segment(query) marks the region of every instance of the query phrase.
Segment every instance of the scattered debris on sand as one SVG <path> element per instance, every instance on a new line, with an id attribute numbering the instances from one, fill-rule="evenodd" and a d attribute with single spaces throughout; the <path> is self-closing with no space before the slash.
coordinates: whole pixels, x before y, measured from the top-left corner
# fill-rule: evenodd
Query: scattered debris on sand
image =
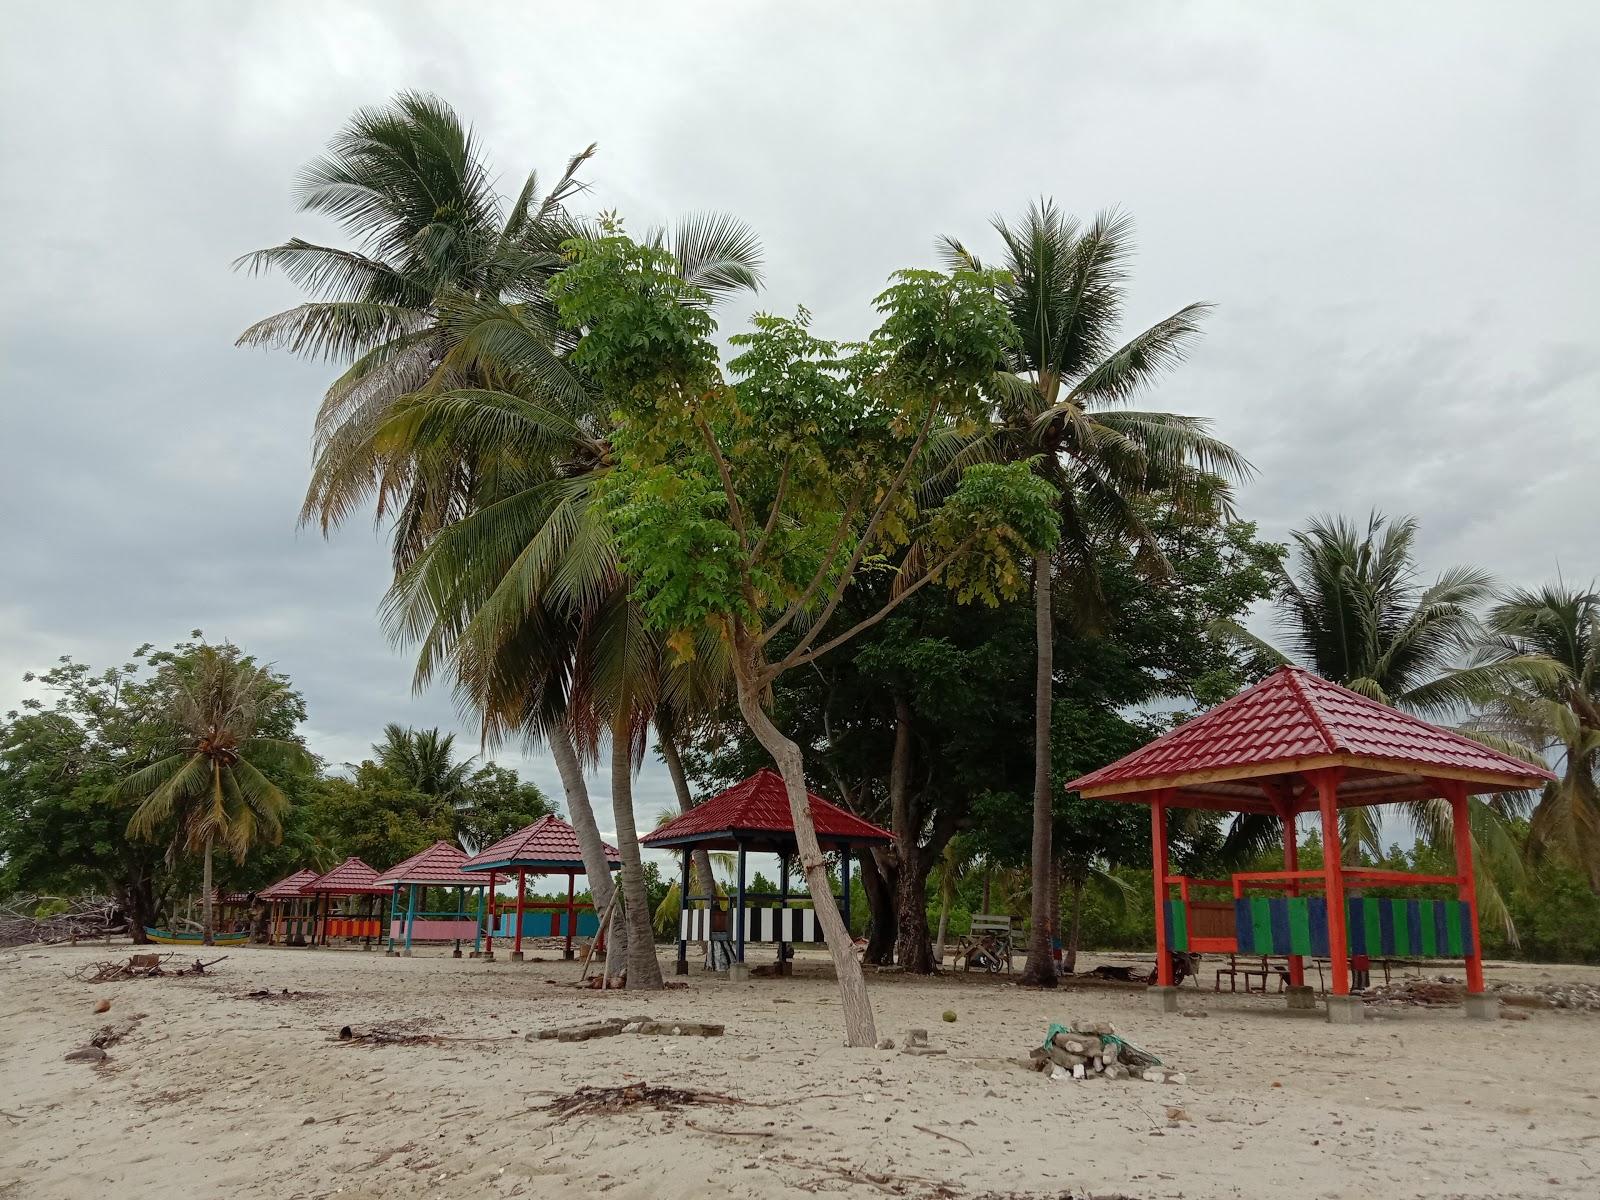
<path id="1" fill-rule="evenodd" d="M 311 991 L 295 991 L 285 988 L 275 992 L 266 988 L 248 992 L 234 998 L 243 1000 L 284 1001 L 317 999 L 324 997 L 326 993 Z"/>
<path id="2" fill-rule="evenodd" d="M 148 1014 L 136 1013 L 101 1027 L 91 1038 L 88 1043 L 69 1052 L 64 1056 L 65 1061 L 99 1063 L 106 1061 L 109 1056 L 108 1051 L 128 1036 Z"/>
<path id="3" fill-rule="evenodd" d="M 722 1093 L 665 1086 L 655 1086 L 641 1083 L 605 1087 L 589 1086 L 580 1087 L 570 1094 L 553 1099 L 546 1109 L 556 1114 L 558 1121 L 565 1121 L 580 1115 L 619 1113 L 633 1108 L 647 1107 L 659 1110 L 670 1110 L 693 1105 L 736 1105 L 745 1103 L 736 1097 Z"/>
<path id="4" fill-rule="evenodd" d="M 1528 1008 L 1549 1008 L 1588 1012 L 1600 1012 L 1600 986 L 1575 982 L 1543 982 L 1530 985 L 1499 984 L 1494 988 L 1503 1004 Z"/>
<path id="5" fill-rule="evenodd" d="M 525 1034 L 525 1041 L 554 1040 L 565 1042 L 583 1041 L 622 1034 L 636 1034 L 649 1036 L 721 1037 L 726 1026 L 719 1024 L 672 1020 L 656 1020 L 646 1015 L 623 1018 L 611 1018 L 547 1028 Z"/>
<path id="6" fill-rule="evenodd" d="M 346 1024 L 338 1031 L 337 1040 L 343 1044 L 362 1045 L 409 1046 L 442 1044 L 444 1039 L 437 1035 L 401 1031 L 379 1028 L 359 1032 Z"/>

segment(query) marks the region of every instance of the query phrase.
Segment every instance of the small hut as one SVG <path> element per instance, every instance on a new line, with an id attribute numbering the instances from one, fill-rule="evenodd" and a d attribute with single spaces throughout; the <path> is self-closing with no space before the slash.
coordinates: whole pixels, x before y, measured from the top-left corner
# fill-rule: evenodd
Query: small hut
<path id="1" fill-rule="evenodd" d="M 362 941 L 364 949 L 370 949 L 373 940 L 381 938 L 381 921 L 374 908 L 380 909 L 392 890 L 377 883 L 378 873 L 358 857 L 353 856 L 301 888 L 316 904 L 312 945 L 328 945 L 334 937 Z"/>
<path id="2" fill-rule="evenodd" d="M 791 897 L 788 892 L 789 864 L 798 849 L 784 781 L 775 770 L 765 769 L 698 805 L 641 838 L 641 844 L 656 849 L 676 849 L 682 852 L 679 933 L 676 973 L 686 975 L 688 942 L 731 942 L 730 972 L 744 972 L 746 944 L 756 942 L 777 943 L 780 971 L 787 972 L 791 943 L 822 943 L 824 935 L 806 896 Z M 807 793 L 813 824 L 821 847 L 839 852 L 841 885 L 840 907 L 847 926 L 850 919 L 851 852 L 892 842 L 892 833 L 849 813 L 817 795 Z M 736 888 L 732 913 L 717 908 L 715 896 L 690 895 L 690 862 L 694 850 L 735 850 L 737 854 Z M 748 852 L 776 854 L 780 860 L 780 890 L 777 894 L 753 893 L 746 888 Z M 691 903 L 704 901 L 710 907 L 692 910 Z M 708 952 L 707 967 L 715 966 L 715 958 Z"/>
<path id="3" fill-rule="evenodd" d="M 459 847 L 444 841 L 440 841 L 377 876 L 377 884 L 391 888 L 387 954 L 411 956 L 414 941 L 455 942 L 453 957 L 461 957 L 461 941 L 472 940 L 474 957 L 479 952 L 484 905 L 480 904 L 476 913 L 469 914 L 466 904 L 467 890 L 484 891 L 487 885 L 482 875 L 468 874 L 461 869 L 468 856 Z M 429 888 L 444 889 L 455 895 L 456 905 L 452 910 L 418 911 L 419 888 L 425 902 Z M 402 913 L 399 891 L 403 886 L 407 892 L 407 902 Z M 403 939 L 403 949 L 396 951 L 397 939 Z"/>
<path id="4" fill-rule="evenodd" d="M 1471 795 L 1533 789 L 1554 778 L 1550 772 L 1336 685 L 1298 667 L 1284 666 L 1247 690 L 1125 757 L 1065 785 L 1085 797 L 1144 804 L 1151 808 L 1158 981 L 1151 995 L 1164 1011 L 1176 1010 L 1172 951 L 1282 956 L 1290 1003 L 1303 1008 L 1315 1003 L 1303 980 L 1306 957 L 1327 959 L 1332 987 L 1326 1015 L 1340 1024 L 1362 1017 L 1360 999 L 1351 995 L 1351 972 L 1380 954 L 1464 961 L 1469 1016 L 1493 1017 L 1497 1006 L 1484 989 L 1468 800 Z M 1439 876 L 1345 865 L 1341 850 L 1340 809 L 1433 799 L 1447 804 L 1454 831 L 1455 872 Z M 1285 861 L 1282 871 L 1236 873 L 1229 880 L 1202 880 L 1169 873 L 1168 814 L 1175 808 L 1257 814 L 1280 823 Z M 1323 864 L 1314 870 L 1298 869 L 1297 817 L 1315 813 L 1320 822 Z M 1370 889 L 1420 886 L 1447 889 L 1445 899 L 1413 900 L 1373 896 Z M 1224 899 L 1202 900 L 1194 894 L 1206 890 L 1232 893 Z"/>
<path id="5" fill-rule="evenodd" d="M 530 936 L 564 937 L 564 958 L 573 958 L 573 936 L 596 936 L 599 932 L 599 914 L 579 913 L 575 898 L 575 877 L 586 872 L 575 831 L 569 824 L 552 814 L 497 841 L 461 865 L 464 872 L 488 872 L 487 894 L 490 922 L 483 956 L 492 960 L 494 936 L 514 938 L 513 961 L 523 961 L 522 941 L 525 932 Z M 526 895 L 527 875 L 567 875 L 567 901 L 528 902 Z M 495 897 L 497 877 L 514 875 L 518 883 L 513 926 L 500 926 Z M 620 868 L 620 855 L 614 847 L 603 845 L 608 867 Z"/>
<path id="6" fill-rule="evenodd" d="M 312 931 L 314 902 L 301 889 L 318 878 L 318 873 L 310 869 L 303 869 L 259 891 L 258 898 L 271 906 L 272 917 L 269 927 L 269 943 L 283 942 L 292 945 L 306 945 L 308 936 Z"/>

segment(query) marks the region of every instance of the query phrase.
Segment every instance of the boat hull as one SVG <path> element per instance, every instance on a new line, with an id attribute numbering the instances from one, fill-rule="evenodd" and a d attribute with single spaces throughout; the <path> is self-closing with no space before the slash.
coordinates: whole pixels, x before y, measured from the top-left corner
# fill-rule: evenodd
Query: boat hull
<path id="1" fill-rule="evenodd" d="M 145 927 L 144 932 L 151 942 L 164 945 L 178 945 L 199 946 L 203 944 L 203 936 L 198 933 L 174 933 L 170 931 Z M 216 946 L 241 946 L 246 944 L 249 938 L 249 933 L 216 933 L 212 939 Z"/>

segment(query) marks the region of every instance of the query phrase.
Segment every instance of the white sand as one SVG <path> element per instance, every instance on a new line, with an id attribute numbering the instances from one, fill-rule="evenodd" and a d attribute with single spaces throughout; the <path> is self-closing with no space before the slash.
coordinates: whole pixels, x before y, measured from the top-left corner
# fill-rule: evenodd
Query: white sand
<path id="1" fill-rule="evenodd" d="M 573 963 L 514 964 L 338 951 L 238 948 L 206 979 L 148 979 L 98 987 L 67 979 L 70 968 L 129 949 L 88 946 L 0 951 L 0 1196 L 3 1200 L 357 1198 L 606 1195 L 647 1200 L 697 1197 L 1080 1195 L 1158 1197 L 1600 1196 L 1600 1017 L 1541 1011 L 1525 1021 L 1468 1022 L 1459 1009 L 1408 1011 L 1352 1029 L 1287 1014 L 1280 1000 L 1185 991 L 1208 1019 L 1152 1015 L 1138 992 L 1104 988 L 1035 993 L 977 976 L 928 982 L 887 975 L 871 980 L 880 1031 L 900 1039 L 908 1025 L 926 1026 L 946 1056 L 844 1050 L 832 981 L 815 975 L 729 984 L 691 975 L 689 988 L 660 994 L 578 992 L 546 981 L 576 977 Z M 1123 1034 L 1189 1074 L 1186 1085 L 1054 1081 L 1012 1065 L 1056 1019 L 1112 1020 Z M 555 1123 L 539 1107 L 579 1085 L 644 1081 L 721 1090 L 773 1106 L 640 1111 Z M 524 1032 L 589 1016 L 638 1014 L 727 1023 L 723 1039 L 616 1037 L 580 1043 L 525 1042 Z M 139 1011 L 149 1015 L 100 1067 L 62 1060 L 107 1020 Z M 342 1025 L 412 1029 L 466 1040 L 410 1047 L 348 1047 L 334 1038 Z M 320 998 L 265 1002 L 239 997 L 261 987 L 321 992 Z M 1597 972 L 1552 966 L 1548 978 L 1596 978 Z M 1190 1120 L 1170 1123 L 1167 1106 L 1182 1106 Z M 92 1012 L 100 997 L 113 1001 L 109 1016 Z"/>

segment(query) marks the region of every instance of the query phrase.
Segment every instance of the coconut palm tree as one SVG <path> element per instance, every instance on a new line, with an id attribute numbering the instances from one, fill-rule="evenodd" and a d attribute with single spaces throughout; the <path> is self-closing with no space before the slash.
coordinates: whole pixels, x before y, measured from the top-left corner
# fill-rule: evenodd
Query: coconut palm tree
<path id="1" fill-rule="evenodd" d="M 547 284 L 562 267 L 561 244 L 589 228 L 565 206 L 582 187 L 575 175 L 594 147 L 574 156 L 561 180 L 541 199 L 534 175 L 508 209 L 500 204 L 473 139 L 447 105 L 431 97 L 406 93 L 387 109 L 361 111 L 302 179 L 302 205 L 338 219 L 358 244 L 354 251 L 291 242 L 240 260 L 254 269 L 280 267 L 319 296 L 316 301 L 254 325 L 240 340 L 352 361 L 328 393 L 318 419 L 313 477 L 302 516 L 329 531 L 370 499 L 392 523 L 396 582 L 390 626 L 398 638 L 420 642 L 418 684 L 449 663 L 468 702 L 484 716 L 486 735 L 518 727 L 550 741 L 598 903 L 611 888 L 578 757 L 616 726 L 624 746 L 641 750 L 650 690 L 629 687 L 625 718 L 570 701 L 597 693 L 584 667 L 595 663 L 613 684 L 650 655 L 615 601 L 622 585 L 593 504 L 593 483 L 605 460 L 605 419 L 564 357 L 572 345 L 552 320 Z M 711 213 L 648 232 L 647 241 L 669 248 L 697 294 L 714 296 L 759 284 L 759 247 L 747 226 Z M 490 570 L 472 569 L 454 552 L 475 538 L 503 548 L 528 535 L 510 559 L 496 557 Z M 625 843 L 623 880 L 645 927 L 642 870 Z M 632 825 L 628 773 L 613 771 L 613 803 L 630 809 L 616 820 L 621 843 Z M 400 609 L 419 579 L 433 594 Z M 474 516 L 465 536 L 435 541 Z M 657 971 L 652 952 L 631 979 Z M 548 666 L 550 675 L 534 682 L 528 667 Z"/>
<path id="2" fill-rule="evenodd" d="M 378 764 L 398 775 L 415 791 L 438 797 L 453 807 L 461 805 L 469 781 L 472 759 L 456 761 L 453 748 L 455 735 L 442 733 L 440 729 L 417 730 L 390 723 L 385 727 L 383 740 L 372 747 Z"/>
<path id="3" fill-rule="evenodd" d="M 196 652 L 190 668 L 178 674 L 173 692 L 171 718 L 178 742 L 174 752 L 132 774 L 114 789 L 114 798 L 140 801 L 128 824 L 129 836 L 149 837 L 175 818 L 177 843 L 185 850 L 203 855 L 203 942 L 214 944 L 212 867 L 214 848 L 219 842 L 240 861 L 256 841 L 277 841 L 289 802 L 261 768 L 312 768 L 314 760 L 298 742 L 262 736 L 257 731 L 265 715 L 282 696 L 286 685 L 266 668 L 242 658 L 235 647 L 203 645 Z"/>
<path id="4" fill-rule="evenodd" d="M 1501 692 L 1486 713 L 1481 726 L 1537 753 L 1554 754 L 1562 777 L 1547 787 L 1534 808 L 1529 827 L 1529 850 L 1535 855 L 1550 855 L 1570 862 L 1585 873 L 1593 889 L 1600 893 L 1600 591 L 1571 589 L 1560 583 L 1535 590 L 1513 590 L 1502 594 L 1488 614 L 1488 654 L 1494 657 L 1534 657 L 1548 662 L 1552 671 L 1544 678 L 1525 677 Z"/>
<path id="5" fill-rule="evenodd" d="M 1393 520 L 1374 510 L 1363 528 L 1342 517 L 1317 517 L 1291 535 L 1295 555 L 1283 572 L 1275 605 L 1278 640 L 1289 653 L 1231 623 L 1218 629 L 1271 663 L 1297 661 L 1318 674 L 1373 699 L 1436 720 L 1460 719 L 1475 705 L 1551 681 L 1551 664 L 1506 642 L 1486 652 L 1479 610 L 1492 595 L 1493 581 L 1489 573 L 1465 565 L 1448 568 L 1430 582 L 1420 578 L 1415 561 L 1417 524 L 1411 516 Z M 1499 881 L 1519 875 L 1519 857 L 1508 821 L 1525 813 L 1526 798 L 1514 792 L 1471 801 L 1469 820 L 1478 872 L 1479 901 L 1487 917 L 1501 922 L 1514 937 Z M 1383 855 L 1382 832 L 1375 809 L 1358 807 L 1340 810 L 1342 853 L 1351 863 Z M 1449 806 L 1441 800 L 1408 803 L 1403 809 L 1418 838 L 1435 845 L 1452 845 L 1453 827 Z M 1278 844 L 1274 823 L 1245 817 L 1233 821 L 1226 849 L 1229 854 L 1250 854 Z"/>
<path id="6" fill-rule="evenodd" d="M 460 294 L 491 302 L 507 299 L 537 302 L 560 263 L 559 245 L 579 228 L 565 205 L 584 188 L 576 173 L 595 151 L 592 145 L 572 157 L 553 187 L 544 192 L 534 171 L 509 205 L 495 192 L 495 177 L 471 131 L 445 101 L 425 93 L 404 92 L 386 106 L 361 109 L 299 177 L 297 196 L 301 210 L 337 221 L 351 241 L 349 246 L 327 246 L 297 238 L 244 256 L 236 265 L 254 272 L 279 270 L 312 295 L 309 301 L 255 323 L 240 336 L 239 345 L 279 347 L 304 356 L 347 364 L 324 398 L 316 423 L 314 467 L 301 518 L 328 531 L 373 499 L 380 517 L 395 518 L 397 554 L 415 551 L 417 539 L 458 507 L 471 465 L 445 457 L 425 461 L 388 458 L 372 445 L 372 433 L 400 397 L 426 387 L 461 383 L 438 315 L 441 298 Z"/>
<path id="7" fill-rule="evenodd" d="M 1093 578 L 1094 540 L 1107 534 L 1137 543 L 1139 564 L 1156 577 L 1166 573 L 1165 559 L 1137 510 L 1136 498 L 1159 490 L 1184 507 L 1225 510 L 1228 480 L 1244 477 L 1251 469 L 1242 456 L 1213 436 L 1205 419 L 1124 407 L 1165 371 L 1181 362 L 1198 333 L 1207 305 L 1191 303 L 1124 341 L 1120 331 L 1133 238 L 1132 221 L 1122 212 L 1102 212 L 1086 225 L 1041 199 L 1015 225 L 998 216 L 993 222 L 1010 278 L 1002 293 L 1020 337 L 1011 362 L 998 380 L 994 425 L 974 439 L 954 432 L 947 451 L 957 465 L 983 457 L 1031 461 L 1061 491 L 1061 540 L 1051 555 L 1034 563 L 1036 627 L 1035 768 L 1032 859 L 1033 893 L 1030 945 L 1023 983 L 1053 987 L 1057 976 L 1051 955 L 1052 804 L 1050 738 L 1053 688 L 1054 572 L 1066 571 L 1076 604 L 1092 610 L 1099 596 Z M 944 238 L 940 247 L 953 265 L 981 269 L 979 258 L 956 239 Z"/>

